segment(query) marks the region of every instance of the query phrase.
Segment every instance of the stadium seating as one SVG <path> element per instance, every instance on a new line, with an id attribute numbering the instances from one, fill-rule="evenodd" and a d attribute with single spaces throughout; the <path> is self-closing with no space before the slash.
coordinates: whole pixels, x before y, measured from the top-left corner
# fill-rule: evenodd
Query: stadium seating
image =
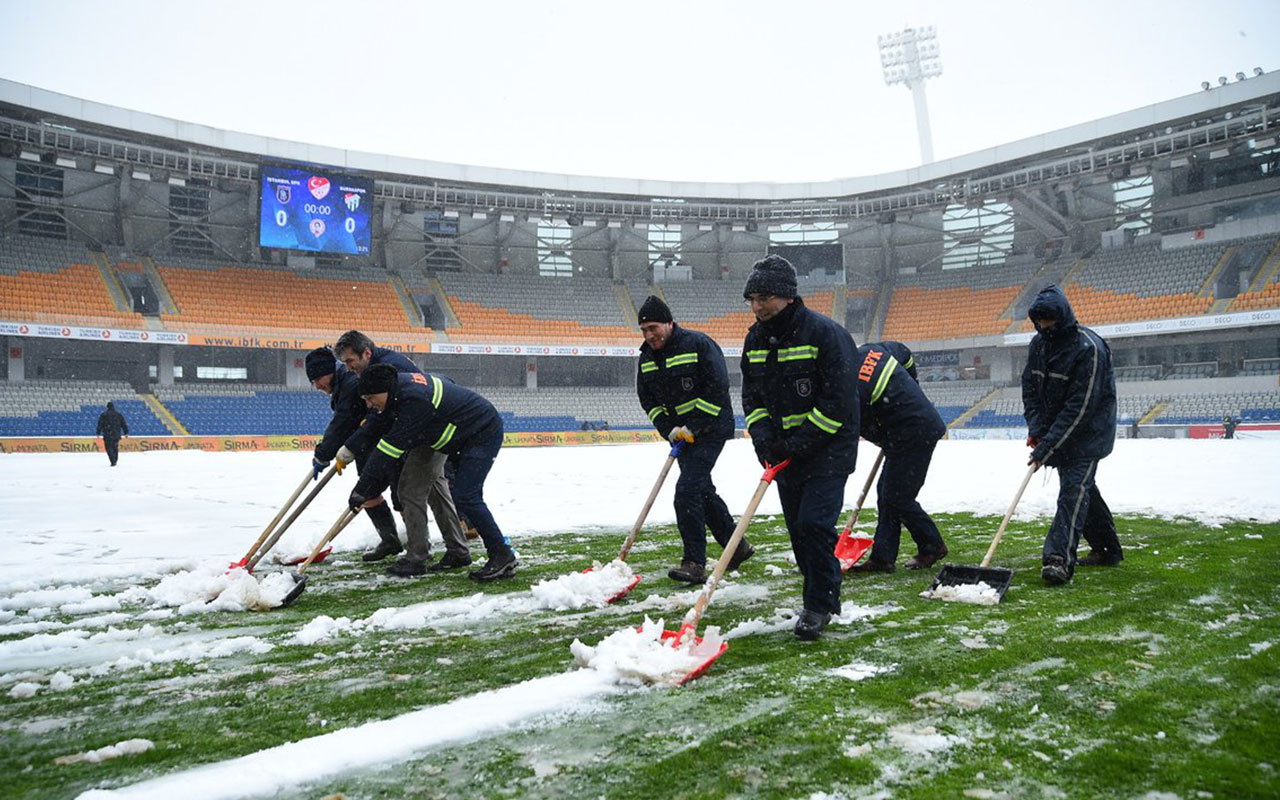
<path id="1" fill-rule="evenodd" d="M 171 433 L 126 382 L 54 381 L 39 380 L 19 382 L 0 382 L 0 436 L 94 436 L 99 415 L 105 410 L 105 404 L 110 400 L 125 418 L 131 435 L 162 436 Z"/>
<path id="2" fill-rule="evenodd" d="M 949 425 L 992 390 L 992 384 L 985 381 L 950 381 L 946 382 L 926 382 L 921 384 L 925 394 L 934 405 L 945 423 Z"/>
<path id="3" fill-rule="evenodd" d="M 0 318 L 21 321 L 60 324 L 68 323 L 112 327 L 142 327 L 142 317 L 136 313 L 119 311 L 89 253 L 69 243 L 16 235 L 0 239 Z"/>
<path id="4" fill-rule="evenodd" d="M 568 341 L 620 344 L 634 344 L 638 334 L 627 319 L 611 281 L 592 278 L 556 278 L 514 275 L 494 276 L 446 274 L 439 277 L 461 326 L 447 329 L 449 336 L 459 339 L 547 342 Z"/>
<path id="5" fill-rule="evenodd" d="M 1228 414 L 1247 422 L 1280 422 L 1280 391 L 1275 390 L 1264 392 L 1216 393 L 1207 392 L 1174 396 L 1167 407 L 1159 413 L 1154 422 L 1158 424 L 1211 424 L 1220 422 Z"/>
<path id="6" fill-rule="evenodd" d="M 255 384 L 233 385 L 179 385 L 155 388 L 155 395 L 192 435 L 291 435 L 322 432 L 332 415 L 327 397 L 314 390 L 291 390 L 284 387 Z"/>
<path id="7" fill-rule="evenodd" d="M 664 297 L 676 321 L 680 324 L 707 334 L 723 346 L 741 346 L 747 331 L 756 319 L 744 299 L 742 283 L 731 281 L 669 281 L 655 287 L 642 284 L 628 284 L 628 291 L 637 309 L 648 295 L 657 294 Z M 815 285 L 801 285 L 799 292 L 808 307 L 830 317 L 833 312 L 835 293 L 829 286 Z"/>
<path id="8" fill-rule="evenodd" d="M 273 267 L 189 266 L 162 265 L 157 268 L 180 313 L 162 315 L 163 320 L 178 327 L 198 326 L 242 333 L 264 328 L 322 333 L 327 338 L 335 332 L 357 327 L 366 331 L 425 334 L 425 330 L 411 326 L 399 297 L 383 272 L 373 269 L 353 270 L 349 273 L 313 270 L 305 272 Z"/>
<path id="9" fill-rule="evenodd" d="M 892 293 L 882 338 L 912 341 L 998 334 L 1007 330 L 1011 319 L 1003 314 L 1021 291 L 1036 268 L 1033 264 L 976 267 L 902 276 Z"/>

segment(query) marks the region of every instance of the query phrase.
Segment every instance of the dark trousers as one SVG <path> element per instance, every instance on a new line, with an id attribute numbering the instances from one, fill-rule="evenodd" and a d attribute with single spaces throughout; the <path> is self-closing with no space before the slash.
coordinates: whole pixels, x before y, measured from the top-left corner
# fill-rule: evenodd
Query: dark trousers
<path id="1" fill-rule="evenodd" d="M 1060 487 L 1055 517 L 1044 542 L 1043 559 L 1056 555 L 1064 559 L 1070 571 L 1074 570 L 1079 539 L 1083 537 L 1099 554 L 1122 555 L 1112 515 L 1095 484 L 1097 460 L 1080 460 L 1057 465 Z"/>
<path id="2" fill-rule="evenodd" d="M 458 454 L 453 497 L 459 515 L 464 516 L 476 527 L 490 557 L 503 552 L 509 547 L 509 541 L 502 533 L 483 499 L 483 486 L 503 442 L 503 428 L 499 424 L 489 432 L 478 435 Z"/>
<path id="3" fill-rule="evenodd" d="M 836 525 L 842 505 L 847 475 L 813 477 L 800 481 L 788 480 L 784 469 L 776 479 L 780 499 L 794 554 L 803 578 L 803 604 L 806 609 L 821 613 L 839 614 L 840 610 L 840 590 L 842 575 L 839 562 L 833 553 L 837 539 Z"/>
<path id="4" fill-rule="evenodd" d="M 735 523 L 725 503 L 718 495 L 712 481 L 711 472 L 725 444 L 724 440 L 686 444 L 677 459 L 680 466 L 680 475 L 675 488 L 674 508 L 684 550 L 683 559 L 701 564 L 706 563 L 706 529 L 710 528 L 713 538 L 723 547 L 731 537 Z"/>
<path id="5" fill-rule="evenodd" d="M 119 439 L 115 438 L 103 437 L 104 449 L 109 459 L 111 466 L 116 466 L 118 459 L 118 452 Z"/>
<path id="6" fill-rule="evenodd" d="M 877 500 L 878 520 L 870 560 L 879 563 L 892 564 L 896 562 L 900 543 L 901 528 L 905 524 L 920 554 L 936 553 L 944 547 L 944 542 L 934 522 L 917 501 L 917 496 L 925 481 L 936 443 L 931 442 L 921 446 L 886 450 L 882 471 L 877 483 Z"/>

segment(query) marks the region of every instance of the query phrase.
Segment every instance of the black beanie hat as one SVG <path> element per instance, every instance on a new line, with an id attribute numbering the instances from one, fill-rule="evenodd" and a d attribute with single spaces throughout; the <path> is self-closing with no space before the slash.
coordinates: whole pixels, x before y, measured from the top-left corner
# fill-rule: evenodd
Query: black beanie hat
<path id="1" fill-rule="evenodd" d="M 764 294 L 787 298 L 797 298 L 797 282 L 795 268 L 784 258 L 777 255 L 770 255 L 752 265 L 752 272 L 747 281 L 743 293 L 744 299 L 756 294 Z"/>
<path id="2" fill-rule="evenodd" d="M 363 396 L 390 392 L 396 386 L 398 373 L 393 366 L 386 364 L 377 364 L 369 367 L 361 373 L 358 383 L 358 393 Z"/>
<path id="3" fill-rule="evenodd" d="M 334 373 L 336 369 L 336 359 L 329 347 L 318 347 L 307 354 L 305 358 L 305 367 L 306 375 L 309 381 L 314 381 L 326 375 Z"/>
<path id="4" fill-rule="evenodd" d="M 642 325 L 649 322 L 666 323 L 674 322 L 669 308 L 662 299 L 651 294 L 644 302 L 638 312 L 638 324 Z"/>

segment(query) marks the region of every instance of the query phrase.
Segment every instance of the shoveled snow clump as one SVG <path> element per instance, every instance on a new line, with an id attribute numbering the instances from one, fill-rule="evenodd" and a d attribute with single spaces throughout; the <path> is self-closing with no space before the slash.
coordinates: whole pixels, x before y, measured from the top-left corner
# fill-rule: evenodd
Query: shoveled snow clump
<path id="1" fill-rule="evenodd" d="M 122 756 L 142 753 L 154 748 L 154 743 L 146 739 L 129 739 L 94 750 L 56 758 L 54 764 L 63 765 L 81 763 L 97 763 Z"/>
<path id="2" fill-rule="evenodd" d="M 1001 597 L 996 589 L 983 581 L 975 584 L 942 585 L 930 590 L 926 590 L 920 593 L 921 598 L 938 599 L 949 602 L 957 602 L 984 605 L 997 605 Z"/>
<path id="3" fill-rule="evenodd" d="M 577 666 L 596 670 L 616 683 L 677 685 L 696 669 L 718 654 L 723 644 L 717 627 L 708 627 L 702 641 L 697 643 L 689 641 L 676 648 L 661 638 L 664 626 L 663 619 L 653 623 L 647 616 L 640 629 L 625 628 L 611 634 L 594 647 L 586 645 L 575 639 L 570 648 Z"/>
<path id="4" fill-rule="evenodd" d="M 553 580 L 543 580 L 532 586 L 530 591 L 541 607 L 556 610 L 580 609 L 587 607 L 602 607 L 615 597 L 632 586 L 637 579 L 630 566 L 622 561 L 616 559 L 605 565 L 596 564 L 590 571 L 570 573 Z"/>
<path id="5" fill-rule="evenodd" d="M 180 614 L 187 614 L 216 611 L 266 610 L 280 606 L 284 596 L 295 584 L 289 573 L 278 572 L 267 575 L 260 581 L 244 569 L 226 570 L 213 562 L 192 571 L 184 570 L 166 577 L 149 592 L 151 601 L 160 606 L 177 607 Z"/>

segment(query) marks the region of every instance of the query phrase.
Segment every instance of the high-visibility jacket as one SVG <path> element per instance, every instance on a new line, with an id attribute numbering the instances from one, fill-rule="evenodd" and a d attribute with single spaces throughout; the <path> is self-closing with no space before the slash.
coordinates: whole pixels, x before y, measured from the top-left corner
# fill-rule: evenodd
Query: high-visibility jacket
<path id="1" fill-rule="evenodd" d="M 332 448 L 335 455 L 339 447 L 344 445 L 362 462 L 377 442 L 373 432 L 379 428 L 375 423 L 379 413 L 366 407 L 352 429 Z M 402 353 L 382 347 L 376 347 L 371 350 L 369 367 L 380 364 L 386 364 L 393 367 L 401 374 L 422 374 L 421 369 Z M 364 406 L 364 401 L 355 390 L 355 386 L 358 382 L 358 377 L 353 371 L 347 373 L 355 379 L 351 381 L 355 401 Z M 330 427 L 337 421 L 337 409 L 335 405 L 335 418 L 331 420 Z M 326 430 L 326 438 L 322 444 L 328 443 L 328 430 Z M 338 364 L 338 370 L 344 369 L 346 365 Z M 335 373 L 335 388 L 339 375 Z M 327 462 L 330 458 L 322 458 L 319 460 Z M 317 447 L 317 459 L 321 450 Z M 367 424 L 360 423 L 367 419 Z"/>
<path id="2" fill-rule="evenodd" d="M 946 426 L 932 403 L 893 351 L 912 361 L 910 351 L 903 344 L 886 342 L 867 344 L 858 348 L 857 379 L 862 437 L 887 450 L 935 442 L 945 434 Z"/>
<path id="3" fill-rule="evenodd" d="M 801 480 L 808 476 L 826 476 L 851 473 L 855 469 L 859 427 L 859 408 L 854 370 L 855 346 L 849 333 L 830 319 L 807 308 L 799 297 L 767 323 L 756 322 L 748 331 L 741 360 L 743 409 L 751 438 L 763 440 L 765 446 L 783 436 L 792 455 L 792 464 L 786 471 L 788 479 Z"/>
<path id="4" fill-rule="evenodd" d="M 694 433 L 695 441 L 726 440 L 732 437 L 734 428 L 727 370 L 721 349 L 711 338 L 700 332 L 680 327 L 677 323 L 662 350 L 654 350 L 646 343 L 641 346 L 636 379 L 638 398 L 647 415 L 659 433 L 666 438 L 674 427 L 686 426 Z"/>
<path id="5" fill-rule="evenodd" d="M 368 498 L 378 494 L 394 479 L 397 462 L 412 449 L 423 445 L 448 454 L 460 453 L 478 436 L 502 431 L 501 417 L 491 403 L 479 394 L 434 374 L 401 373 L 388 396 L 385 410 L 365 425 L 377 439 L 355 490 Z"/>

